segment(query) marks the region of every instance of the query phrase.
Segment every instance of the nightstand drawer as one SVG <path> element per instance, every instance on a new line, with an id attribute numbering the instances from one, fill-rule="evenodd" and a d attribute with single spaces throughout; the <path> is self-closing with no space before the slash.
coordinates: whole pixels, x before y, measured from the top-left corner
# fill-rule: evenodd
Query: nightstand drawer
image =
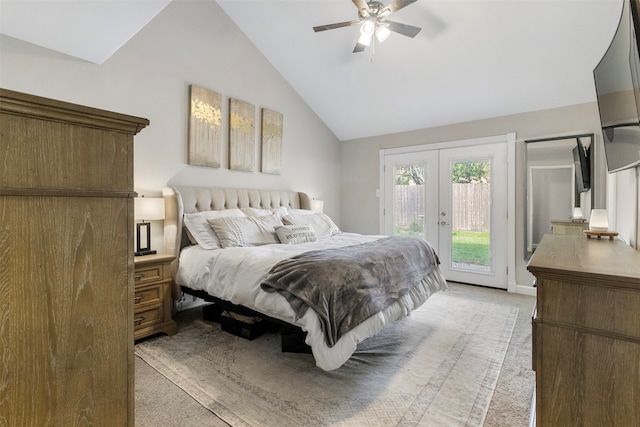
<path id="1" fill-rule="evenodd" d="M 172 319 L 171 275 L 172 271 L 171 264 L 176 257 L 164 254 L 151 254 L 153 255 L 137 256 L 134 260 L 135 265 L 134 280 L 135 287 L 134 296 L 134 339 L 137 340 L 158 333 L 165 333 L 172 336 L 176 331 L 176 324 Z"/>
<path id="2" fill-rule="evenodd" d="M 136 288 L 134 299 L 134 309 L 137 309 L 138 306 L 142 306 L 147 305 L 153 303 L 159 303 L 162 299 L 162 295 L 163 287 L 164 286 L 160 285 L 141 287 L 140 289 Z"/>
<path id="3" fill-rule="evenodd" d="M 162 264 L 153 265 L 144 267 L 137 267 L 135 270 L 134 277 L 135 285 L 137 286 L 143 284 L 159 281 L 164 279 L 164 269 Z"/>
<path id="4" fill-rule="evenodd" d="M 158 306 L 137 312 L 134 315 L 134 330 L 136 330 L 151 326 L 157 323 L 161 323 L 164 319 L 162 306 L 158 304 Z"/>

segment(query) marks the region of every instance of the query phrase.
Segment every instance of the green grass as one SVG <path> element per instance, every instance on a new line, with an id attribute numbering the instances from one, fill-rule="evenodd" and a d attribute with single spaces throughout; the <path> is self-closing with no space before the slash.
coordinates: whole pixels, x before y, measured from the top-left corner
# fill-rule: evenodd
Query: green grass
<path id="1" fill-rule="evenodd" d="M 489 243 L 490 241 L 488 232 L 475 232 L 458 230 L 454 230 L 452 238 L 452 262 L 485 266 L 489 265 Z"/>
<path id="2" fill-rule="evenodd" d="M 453 263 L 489 266 L 489 248 L 490 237 L 488 232 L 475 232 L 458 230 L 454 230 L 452 238 L 452 261 Z M 395 235 L 400 236 L 423 237 L 422 231 L 413 230 L 409 227 L 395 226 Z"/>
<path id="3" fill-rule="evenodd" d="M 423 232 L 421 231 L 412 230 L 408 227 L 406 227 L 396 226 L 395 228 L 394 235 L 398 236 L 411 237 L 423 237 Z"/>

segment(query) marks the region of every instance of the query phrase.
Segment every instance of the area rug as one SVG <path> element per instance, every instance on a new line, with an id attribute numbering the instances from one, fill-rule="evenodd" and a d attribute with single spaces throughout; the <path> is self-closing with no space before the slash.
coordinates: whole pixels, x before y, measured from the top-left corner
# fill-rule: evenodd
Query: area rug
<path id="1" fill-rule="evenodd" d="M 234 426 L 481 426 L 485 418 L 517 317 L 518 309 L 456 297 L 441 291 L 406 318 L 393 323 L 375 336 L 360 344 L 356 353 L 346 364 L 334 371 L 326 372 L 316 367 L 312 356 L 308 354 L 281 353 L 279 334 L 268 333 L 252 341 L 239 338 L 222 331 L 219 324 L 198 320 L 170 337 L 164 336 L 135 345 L 136 354 L 217 416 Z"/>

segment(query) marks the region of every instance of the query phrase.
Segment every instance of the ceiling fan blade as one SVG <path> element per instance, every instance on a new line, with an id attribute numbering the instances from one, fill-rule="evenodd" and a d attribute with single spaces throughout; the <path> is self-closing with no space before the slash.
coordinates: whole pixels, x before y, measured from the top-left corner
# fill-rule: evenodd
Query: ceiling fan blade
<path id="1" fill-rule="evenodd" d="M 366 47 L 366 45 L 359 42 L 357 42 L 354 48 L 353 53 L 356 53 L 364 51 Z"/>
<path id="2" fill-rule="evenodd" d="M 380 10 L 377 16 L 381 18 L 399 10 L 411 4 L 416 2 L 418 0 L 394 0 L 392 3 Z"/>
<path id="3" fill-rule="evenodd" d="M 384 22 L 391 31 L 401 34 L 408 37 L 414 38 L 421 30 L 421 28 L 393 21 L 385 20 Z"/>
<path id="4" fill-rule="evenodd" d="M 355 5 L 358 9 L 359 16 L 363 17 L 365 19 L 371 15 L 371 12 L 365 0 L 352 0 Z M 415 1 L 417 0 L 412 0 Z"/>
<path id="5" fill-rule="evenodd" d="M 351 20 L 353 21 L 349 21 L 331 24 L 324 25 L 313 27 L 313 30 L 316 32 L 334 29 L 339 28 L 346 27 L 358 24 L 361 20 Z"/>

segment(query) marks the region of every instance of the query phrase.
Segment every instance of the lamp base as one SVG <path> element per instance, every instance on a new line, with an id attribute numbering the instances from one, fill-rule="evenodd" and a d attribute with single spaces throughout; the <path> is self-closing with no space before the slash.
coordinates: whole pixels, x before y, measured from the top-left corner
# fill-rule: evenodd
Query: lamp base
<path id="1" fill-rule="evenodd" d="M 140 256 L 156 254 L 158 252 L 155 250 L 142 250 L 144 251 L 139 251 L 134 254 L 136 256 Z"/>

